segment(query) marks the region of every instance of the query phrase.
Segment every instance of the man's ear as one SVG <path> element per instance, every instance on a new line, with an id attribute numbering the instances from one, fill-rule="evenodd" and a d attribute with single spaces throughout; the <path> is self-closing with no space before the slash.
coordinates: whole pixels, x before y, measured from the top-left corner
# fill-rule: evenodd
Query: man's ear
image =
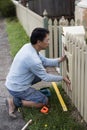
<path id="1" fill-rule="evenodd" d="M 39 39 L 37 42 L 39 46 L 41 42 L 41 41 Z"/>

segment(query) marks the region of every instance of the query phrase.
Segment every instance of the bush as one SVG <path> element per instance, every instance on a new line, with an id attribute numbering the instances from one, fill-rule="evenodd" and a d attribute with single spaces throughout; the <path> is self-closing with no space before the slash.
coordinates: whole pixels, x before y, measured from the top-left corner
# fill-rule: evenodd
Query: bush
<path id="1" fill-rule="evenodd" d="M 8 17 L 12 17 L 16 15 L 16 11 L 15 6 L 11 0 L 0 0 L 0 11 L 3 16 Z"/>

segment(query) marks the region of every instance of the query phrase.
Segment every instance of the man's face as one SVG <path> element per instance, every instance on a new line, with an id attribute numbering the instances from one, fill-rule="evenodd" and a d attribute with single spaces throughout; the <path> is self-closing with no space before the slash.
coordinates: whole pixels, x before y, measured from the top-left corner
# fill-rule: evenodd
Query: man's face
<path id="1" fill-rule="evenodd" d="M 46 49 L 49 45 L 49 34 L 47 34 L 43 41 L 41 41 L 40 40 L 39 45 L 41 49 L 42 50 Z"/>

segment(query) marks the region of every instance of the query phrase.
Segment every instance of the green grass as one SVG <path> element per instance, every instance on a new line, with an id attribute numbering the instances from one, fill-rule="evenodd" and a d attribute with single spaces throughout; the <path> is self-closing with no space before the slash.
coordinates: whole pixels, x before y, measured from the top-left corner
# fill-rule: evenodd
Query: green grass
<path id="1" fill-rule="evenodd" d="M 8 28 L 6 28 L 8 35 L 8 37 L 10 45 L 10 53 L 12 56 L 13 58 L 15 56 L 18 51 L 24 44 L 29 42 L 29 38 L 25 32 L 23 28 L 20 24 L 16 18 L 10 19 L 10 18 L 6 20 L 6 27 Z"/>
<path id="2" fill-rule="evenodd" d="M 32 119 L 33 121 L 32 125 L 28 127 L 28 130 L 87 130 L 87 127 L 79 121 L 77 121 L 77 119 L 72 116 L 73 111 L 75 111 L 75 110 L 74 106 L 70 104 L 70 99 L 68 98 L 63 90 L 62 88 L 61 90 L 61 84 L 60 87 L 59 87 L 66 104 L 68 108 L 68 111 L 66 112 L 63 111 L 58 99 L 53 88 L 51 87 L 50 86 L 51 94 L 52 94 L 49 100 L 50 104 L 49 113 L 47 114 L 42 114 L 40 111 L 40 109 L 30 108 L 24 108 L 23 111 L 23 115 L 26 121 L 29 121 L 27 120 Z"/>
<path id="3" fill-rule="evenodd" d="M 58 99 L 55 93 L 55 92 L 51 86 L 50 88 L 51 92 L 51 96 L 49 100 L 50 105 L 49 112 L 48 114 L 42 114 L 40 111 L 40 109 L 30 108 L 23 108 L 23 116 L 26 121 L 26 122 L 30 119 L 34 120 L 33 121 L 32 125 L 28 127 L 28 129 L 26 130 L 87 130 L 87 126 L 86 128 L 83 122 L 82 124 L 80 119 L 79 122 L 75 115 L 75 112 L 78 113 L 73 105 L 72 106 L 69 98 L 68 98 L 63 90 L 60 85 L 59 87 L 60 91 L 66 104 L 68 108 L 68 112 L 63 112 L 63 111 L 60 104 Z M 7 31 L 10 44 L 11 54 L 14 57 L 17 52 L 25 43 L 29 42 L 29 39 L 25 32 L 23 28 L 20 24 L 17 19 L 7 19 L 6 25 L 7 27 Z M 73 115 L 74 112 L 74 117 Z M 79 114 L 76 114 L 77 115 Z"/>

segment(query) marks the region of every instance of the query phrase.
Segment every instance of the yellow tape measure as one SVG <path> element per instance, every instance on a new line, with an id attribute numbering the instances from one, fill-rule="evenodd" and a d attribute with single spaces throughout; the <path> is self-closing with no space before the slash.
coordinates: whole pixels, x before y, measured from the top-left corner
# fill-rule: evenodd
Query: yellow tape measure
<path id="1" fill-rule="evenodd" d="M 68 110 L 61 95 L 57 85 L 55 82 L 52 82 L 53 87 L 56 93 L 61 105 L 63 109 L 63 111 L 68 111 Z"/>

